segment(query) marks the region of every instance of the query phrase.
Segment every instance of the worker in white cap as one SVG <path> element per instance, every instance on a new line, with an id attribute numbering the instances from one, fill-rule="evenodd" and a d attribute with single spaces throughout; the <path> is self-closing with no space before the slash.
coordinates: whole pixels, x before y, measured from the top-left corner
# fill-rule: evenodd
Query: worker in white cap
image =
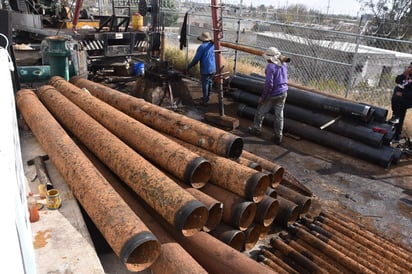
<path id="1" fill-rule="evenodd" d="M 260 135 L 261 133 L 261 129 L 265 114 L 269 112 L 272 108 L 274 111 L 274 135 L 273 139 L 274 143 L 278 145 L 282 143 L 284 119 L 283 111 L 286 100 L 288 88 L 288 70 L 287 63 L 291 60 L 282 54 L 276 47 L 270 47 L 264 52 L 263 56 L 267 62 L 265 70 L 265 80 L 264 89 L 260 98 L 259 99 L 259 104 L 254 118 L 253 125 L 248 128 L 248 130 L 251 134 Z"/>

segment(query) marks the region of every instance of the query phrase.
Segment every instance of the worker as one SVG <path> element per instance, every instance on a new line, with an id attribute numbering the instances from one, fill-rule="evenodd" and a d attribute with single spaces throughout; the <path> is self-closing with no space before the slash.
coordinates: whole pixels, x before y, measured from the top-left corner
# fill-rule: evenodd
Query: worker
<path id="1" fill-rule="evenodd" d="M 392 116 L 388 122 L 395 126 L 395 134 L 393 138 L 394 141 L 398 141 L 401 136 L 403 125 L 407 110 L 412 107 L 412 63 L 409 65 L 402 74 L 396 76 L 395 80 L 396 86 L 395 86 L 391 100 Z"/>
<path id="2" fill-rule="evenodd" d="M 291 60 L 282 54 L 276 47 L 269 47 L 263 55 L 267 63 L 265 70 L 265 78 L 264 89 L 259 99 L 256 113 L 254 117 L 253 125 L 248 128 L 249 133 L 257 135 L 261 135 L 261 129 L 265 114 L 269 112 L 273 107 L 274 113 L 274 135 L 273 140 L 277 145 L 281 144 L 283 135 L 284 116 L 283 112 L 287 96 L 288 86 L 288 72 L 287 63 Z"/>
<path id="3" fill-rule="evenodd" d="M 198 47 L 195 55 L 192 60 L 189 64 L 186 70 L 187 71 L 194 67 L 200 61 L 200 69 L 202 90 L 203 94 L 202 101 L 203 105 L 207 103 L 211 94 L 214 80 L 216 72 L 215 53 L 215 49 L 214 45 L 213 40 L 209 32 L 203 32 L 197 39 L 203 43 Z"/>

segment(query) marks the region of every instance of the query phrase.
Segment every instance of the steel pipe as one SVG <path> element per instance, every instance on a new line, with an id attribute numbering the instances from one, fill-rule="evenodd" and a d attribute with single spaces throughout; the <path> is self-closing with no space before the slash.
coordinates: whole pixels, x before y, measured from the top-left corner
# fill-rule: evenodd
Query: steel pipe
<path id="1" fill-rule="evenodd" d="M 286 199 L 278 195 L 277 199 L 279 203 L 279 208 L 278 213 L 275 218 L 275 222 L 276 221 L 282 225 L 283 225 L 287 226 L 292 224 L 298 219 L 299 215 L 299 209 L 298 205 L 293 202 Z"/>
<path id="2" fill-rule="evenodd" d="M 272 187 L 276 187 L 282 180 L 285 171 L 283 167 L 275 163 L 263 158 L 245 150 L 243 150 L 241 156 L 241 157 L 255 162 L 259 164 L 264 169 L 270 172 L 271 176 L 270 181 L 270 186 Z"/>
<path id="3" fill-rule="evenodd" d="M 252 249 L 256 244 L 259 240 L 260 233 L 260 229 L 254 224 L 251 224 L 248 228 L 248 229 L 244 231 L 245 237 L 244 246 L 244 250 L 247 251 Z"/>
<path id="4" fill-rule="evenodd" d="M 288 257 L 290 258 L 305 269 L 310 273 L 326 273 L 326 271 L 317 265 L 306 257 L 299 253 L 281 240 L 281 239 L 272 238 L 270 241 L 271 245 L 278 250 L 283 254 Z"/>
<path id="5" fill-rule="evenodd" d="M 275 189 L 271 187 L 268 187 L 265 194 L 275 199 L 277 198 L 277 193 Z"/>
<path id="6" fill-rule="evenodd" d="M 301 216 L 305 214 L 310 211 L 309 210 L 311 205 L 311 198 L 303 195 L 281 184 L 275 188 L 277 194 L 281 196 L 286 199 L 295 203 L 299 206 L 299 215 L 302 215 Z"/>
<path id="7" fill-rule="evenodd" d="M 215 154 L 199 147 L 190 144 L 172 137 L 171 138 L 183 146 L 196 153 L 206 158 L 212 164 L 212 172 L 210 182 L 211 183 L 219 186 L 238 195 L 256 203 L 260 202 L 264 198 L 265 191 L 269 184 L 269 176 L 265 174 L 239 164 L 232 160 Z"/>
<path id="8" fill-rule="evenodd" d="M 343 254 L 339 251 L 319 239 L 310 233 L 305 230 L 294 225 L 288 227 L 291 233 L 296 236 L 307 242 L 307 243 L 311 245 L 332 257 L 337 261 L 341 262 L 342 264 L 350 270 L 359 273 L 365 273 L 372 274 L 373 272 L 359 263 L 355 261 L 351 258 Z"/>
<path id="9" fill-rule="evenodd" d="M 209 195 L 199 190 L 181 183 L 178 184 L 182 187 L 192 195 L 206 206 L 208 210 L 208 219 L 206 223 L 202 229 L 203 231 L 208 232 L 215 228 L 221 221 L 222 220 L 223 212 L 223 206 L 224 206 L 222 202 L 217 200 Z"/>
<path id="10" fill-rule="evenodd" d="M 277 199 L 270 196 L 266 195 L 265 195 L 262 201 L 257 204 L 257 209 L 254 221 L 255 222 L 262 225 L 266 227 L 270 226 L 273 222 L 274 221 L 279 209 L 279 203 Z"/>
<path id="11" fill-rule="evenodd" d="M 293 87 L 289 87 L 286 103 L 309 108 L 328 111 L 354 118 L 357 118 L 368 123 L 373 116 L 374 112 L 371 106 L 348 101 L 312 92 L 299 89 Z M 250 78 L 240 77 L 239 75 L 235 75 L 231 80 L 230 85 L 235 88 L 254 93 L 260 95 L 262 92 L 264 84 L 264 79 L 258 80 Z"/>
<path id="12" fill-rule="evenodd" d="M 252 202 L 246 200 L 240 196 L 236 194 L 226 190 L 223 188 L 212 184 L 208 184 L 200 190 L 223 203 L 223 212 L 222 221 L 244 232 L 252 223 L 255 217 L 257 208 L 256 204 Z"/>
<path id="13" fill-rule="evenodd" d="M 241 251 L 243 248 L 245 239 L 245 235 L 244 232 L 234 228 L 234 227 L 227 225 L 223 223 L 220 223 L 212 230 L 208 233 L 210 234 L 221 241 L 228 245 L 236 250 Z"/>
<path id="14" fill-rule="evenodd" d="M 255 162 L 250 160 L 243 157 L 240 157 L 235 161 L 240 164 L 248 167 L 258 171 L 260 172 L 264 171 L 263 170 L 262 166 Z"/>
<path id="15" fill-rule="evenodd" d="M 181 245 L 177 243 L 175 239 L 170 235 L 168 231 L 161 226 L 154 217 L 150 215 L 140 203 L 139 199 L 135 193 L 126 189 L 124 185 L 115 174 L 114 174 L 85 147 L 81 146 L 82 150 L 93 163 L 94 165 L 127 204 L 134 212 L 148 227 L 159 240 L 161 244 L 161 249 L 159 257 L 157 259 L 150 267 L 153 273 L 163 273 L 167 268 L 167 273 L 174 274 L 185 273 L 196 274 L 200 273 L 205 274 L 208 273 Z"/>
<path id="16" fill-rule="evenodd" d="M 291 274 L 299 274 L 299 272 L 298 272 L 286 263 L 283 260 L 276 256 L 272 253 L 265 249 L 262 249 L 261 252 L 263 256 L 272 261 L 276 264 L 276 267 L 273 269 L 280 273 L 286 273 L 284 272 Z"/>
<path id="17" fill-rule="evenodd" d="M 113 171 L 127 184 L 147 203 L 152 207 L 171 224 L 179 231 L 188 236 L 195 234 L 203 227 L 207 220 L 208 213 L 207 208 L 158 169 L 112 134 L 100 124 L 85 113 L 60 93 L 52 86 L 45 85 L 39 88 L 38 92 L 40 99 L 53 114 L 90 150 Z"/>
<path id="18" fill-rule="evenodd" d="M 201 122 L 188 117 L 149 103 L 137 98 L 120 92 L 100 84 L 75 76 L 70 79 L 70 82 L 81 88 L 85 88 L 95 96 L 141 122 L 159 131 L 163 132 L 192 144 L 206 149 L 219 155 L 230 158 L 238 158 L 242 152 L 243 146 L 243 139 L 238 136 Z"/>
<path id="19" fill-rule="evenodd" d="M 207 160 L 166 137 L 162 134 L 141 123 L 113 107 L 93 96 L 89 93 L 68 82 L 60 77 L 57 76 L 50 79 L 49 84 L 53 85 L 56 89 L 69 99 L 84 111 L 143 156 L 154 164 L 166 170 L 184 182 L 196 188 L 202 187 L 209 181 L 211 174 L 211 165 Z"/>
<path id="20" fill-rule="evenodd" d="M 16 104 L 24 119 L 34 135 L 70 188 L 73 194 L 85 210 L 88 215 L 116 254 L 129 270 L 134 271 L 144 270 L 151 266 L 160 254 L 160 244 L 157 239 L 124 201 L 120 195 L 111 187 L 103 176 L 96 169 L 65 131 L 39 100 L 34 92 L 26 89 L 18 91 L 16 98 Z"/>
<path id="21" fill-rule="evenodd" d="M 393 162 L 399 161 L 395 157 L 395 155 L 401 155 L 396 152 L 400 149 L 387 146 L 383 146 L 380 148 L 369 146 L 355 140 L 326 131 L 323 131 L 318 128 L 291 119 L 285 118 L 285 122 L 284 131 L 298 136 L 302 136 L 307 139 L 325 146 L 333 148 L 344 153 L 364 160 L 384 167 L 389 168 Z M 251 118 L 256 110 L 244 105 L 238 110 L 244 115 Z M 272 124 L 274 117 L 270 113 L 265 116 L 265 122 Z"/>

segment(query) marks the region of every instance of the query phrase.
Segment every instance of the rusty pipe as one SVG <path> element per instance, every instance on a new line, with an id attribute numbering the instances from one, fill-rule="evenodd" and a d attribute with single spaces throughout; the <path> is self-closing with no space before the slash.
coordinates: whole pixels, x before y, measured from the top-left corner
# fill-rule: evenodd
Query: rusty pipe
<path id="1" fill-rule="evenodd" d="M 25 121 L 68 185 L 76 198 L 93 221 L 113 250 L 130 271 L 138 271 L 146 269 L 158 258 L 160 251 L 160 244 L 156 238 L 116 192 L 109 185 L 105 179 L 96 169 L 40 101 L 33 91 L 25 89 L 19 91 L 16 96 L 17 107 L 22 114 Z"/>
<path id="2" fill-rule="evenodd" d="M 283 260 L 276 256 L 272 253 L 265 249 L 262 249 L 261 252 L 263 256 L 269 259 L 275 263 L 278 267 L 278 268 L 274 269 L 280 273 L 284 273 L 285 270 L 287 272 L 285 273 L 295 274 L 299 274 L 299 272 L 298 272 L 286 263 Z"/>
<path id="3" fill-rule="evenodd" d="M 231 247 L 236 250 L 241 251 L 243 247 L 245 239 L 245 235 L 244 232 L 237 229 L 231 226 L 227 225 L 223 223 L 219 223 L 214 229 L 209 232 L 211 235 L 223 242 Z"/>
<path id="4" fill-rule="evenodd" d="M 221 221 L 222 220 L 223 212 L 223 208 L 224 206 L 222 202 L 217 200 L 209 195 L 199 190 L 180 183 L 179 185 L 182 187 L 192 195 L 206 206 L 208 210 L 208 219 L 206 223 L 202 229 L 203 231 L 208 232 L 215 228 Z"/>
<path id="5" fill-rule="evenodd" d="M 275 199 L 277 198 L 277 194 L 276 190 L 271 187 L 268 187 L 266 190 L 265 194 Z"/>
<path id="6" fill-rule="evenodd" d="M 223 203 L 223 212 L 222 221 L 242 231 L 246 230 L 252 223 L 256 214 L 257 205 L 254 203 L 246 200 L 234 193 L 228 191 L 218 186 L 212 184 L 208 184 L 200 190 Z"/>
<path id="7" fill-rule="evenodd" d="M 321 234 L 328 239 L 335 242 L 346 249 L 353 253 L 357 254 L 362 251 L 362 258 L 371 263 L 375 265 L 379 266 L 379 269 L 375 272 L 383 271 L 383 273 L 397 273 L 408 270 L 403 269 L 398 265 L 377 253 L 373 250 L 366 247 L 327 225 L 321 223 L 317 221 L 309 224 L 306 220 L 305 224 L 309 229 Z"/>
<path id="8" fill-rule="evenodd" d="M 245 237 L 244 246 L 244 250 L 247 251 L 253 248 L 259 240 L 260 233 L 260 229 L 254 224 L 252 223 L 248 228 L 248 229 L 244 231 Z"/>
<path id="9" fill-rule="evenodd" d="M 311 204 L 311 198 L 307 196 L 305 196 L 281 184 L 276 187 L 277 196 L 278 195 L 279 195 L 286 199 L 295 203 L 299 206 L 299 213 L 301 216 L 308 212 L 310 208 Z"/>
<path id="10" fill-rule="evenodd" d="M 105 86 L 80 77 L 75 76 L 70 79 L 70 82 L 81 88 L 85 88 L 92 94 L 102 100 L 143 123 L 159 131 L 163 132 L 192 144 L 206 149 L 219 155 L 230 158 L 237 158 L 241 155 L 243 147 L 243 139 L 233 134 L 188 117 L 147 102 L 141 99 L 120 92 Z"/>
<path id="11" fill-rule="evenodd" d="M 390 250 L 383 247 L 371 241 L 354 231 L 345 227 L 338 219 L 328 215 L 328 219 L 322 216 L 319 216 L 315 219 L 322 223 L 328 225 L 333 228 L 345 235 L 360 243 L 368 248 L 372 249 L 378 253 L 394 262 L 403 268 L 407 269 L 412 272 L 412 263 L 401 256 L 400 257 L 401 252 L 397 253 L 394 249 Z"/>
<path id="12" fill-rule="evenodd" d="M 153 273 L 164 273 L 167 268 L 167 274 L 177 274 L 181 273 L 196 274 L 200 273 L 205 274 L 208 273 L 181 245 L 177 243 L 175 239 L 170 235 L 168 231 L 163 228 L 145 209 L 140 203 L 139 199 L 136 194 L 130 190 L 126 189 L 124 185 L 115 174 L 114 174 L 85 147 L 83 146 L 79 146 L 82 150 L 93 163 L 94 165 L 116 191 L 134 212 L 147 226 L 159 240 L 161 244 L 161 249 L 159 257 L 157 259 L 150 267 Z"/>
<path id="13" fill-rule="evenodd" d="M 261 202 L 258 203 L 257 206 L 256 214 L 254 220 L 257 223 L 262 225 L 266 227 L 271 225 L 274 221 L 279 209 L 279 204 L 278 200 L 267 195 L 265 195 Z"/>
<path id="14" fill-rule="evenodd" d="M 288 238 L 282 237 L 281 233 L 280 236 L 285 242 L 286 243 L 297 252 L 302 255 L 306 257 L 317 265 L 324 269 L 329 273 L 342 273 L 340 270 L 333 265 L 323 259 L 315 254 L 309 251 L 304 247 L 297 242 L 292 240 Z"/>
<path id="15" fill-rule="evenodd" d="M 272 238 L 270 241 L 271 245 L 278 250 L 284 255 L 290 258 L 310 273 L 326 273 L 326 271 L 317 265 L 306 257 L 299 253 L 280 239 Z"/>
<path id="16" fill-rule="evenodd" d="M 294 225 L 288 227 L 291 233 L 297 237 L 300 238 L 309 244 L 318 249 L 323 251 L 326 255 L 333 257 L 337 261 L 341 263 L 347 268 L 352 271 L 360 273 L 365 273 L 372 274 L 373 272 L 359 263 L 355 261 L 351 258 L 343 254 L 339 251 L 319 239 L 310 233 L 305 230 Z"/>
<path id="17" fill-rule="evenodd" d="M 239 164 L 234 161 L 215 154 L 199 147 L 190 144 L 172 137 L 171 138 L 183 146 L 206 158 L 212 164 L 212 172 L 210 182 L 256 203 L 261 201 L 264 197 L 265 191 L 269 184 L 269 177 L 265 174 Z"/>
<path id="18" fill-rule="evenodd" d="M 57 118 L 90 150 L 113 171 L 127 184 L 147 203 L 152 207 L 171 224 L 185 235 L 189 236 L 197 232 L 203 227 L 207 220 L 208 212 L 206 207 L 159 170 L 132 149 L 122 142 L 100 124 L 85 113 L 60 93 L 52 86 L 46 85 L 39 88 L 38 92 L 40 99 Z"/>
<path id="19" fill-rule="evenodd" d="M 197 188 L 204 186 L 210 178 L 211 174 L 211 166 L 208 161 L 171 140 L 163 135 L 95 97 L 89 93 L 68 82 L 61 77 L 56 76 L 49 79 L 49 84 L 53 85 L 57 90 L 110 131 L 133 148 L 144 157 L 156 165 L 161 167 L 169 172 L 181 180 Z"/>
<path id="20" fill-rule="evenodd" d="M 260 56 L 264 53 L 264 51 L 256 49 L 250 47 L 237 44 L 223 41 L 220 42 L 221 46 L 229 48 L 234 49 L 245 52 L 255 55 Z"/>
<path id="21" fill-rule="evenodd" d="M 281 182 L 285 171 L 283 167 L 277 164 L 265 159 L 245 150 L 243 150 L 241 156 L 245 158 L 255 162 L 259 164 L 263 169 L 268 171 L 271 175 L 270 185 L 274 188 Z"/>
<path id="22" fill-rule="evenodd" d="M 289 272 L 280 267 L 277 263 L 261 254 L 259 254 L 257 258 L 258 261 L 264 263 L 262 264 L 266 265 L 276 272 L 276 273 L 281 274 L 286 274 L 293 273 L 293 272 Z M 298 273 L 299 272 L 294 272 L 296 273 Z"/>
<path id="23" fill-rule="evenodd" d="M 243 157 L 239 157 L 236 162 L 240 164 L 248 167 L 258 171 L 260 172 L 264 171 L 263 170 L 262 166 L 255 162 Z"/>
<path id="24" fill-rule="evenodd" d="M 278 195 L 276 199 L 278 200 L 279 204 L 279 209 L 277 214 L 274 220 L 282 225 L 283 225 L 287 226 L 292 224 L 298 219 L 299 215 L 299 210 L 298 205 L 293 202 L 286 199 Z"/>
<path id="25" fill-rule="evenodd" d="M 360 239 L 365 245 L 369 243 L 369 247 L 372 248 L 372 245 L 381 247 L 379 249 L 383 248 L 388 254 L 390 257 L 390 253 L 410 262 L 412 260 L 411 255 L 411 251 L 406 251 L 403 247 L 394 244 L 387 239 L 380 236 L 379 235 L 361 227 L 349 218 L 344 216 L 336 211 L 335 216 L 325 212 L 321 212 L 319 218 L 322 221 L 322 217 L 329 219 L 333 221 L 337 224 L 347 229 L 355 232 L 359 235 Z M 385 252 L 381 254 L 385 255 Z"/>

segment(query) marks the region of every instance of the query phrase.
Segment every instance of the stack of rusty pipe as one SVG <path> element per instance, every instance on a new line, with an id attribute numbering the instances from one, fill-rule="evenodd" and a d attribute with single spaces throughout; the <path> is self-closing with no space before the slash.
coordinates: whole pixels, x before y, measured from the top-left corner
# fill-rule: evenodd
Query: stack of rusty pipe
<path id="1" fill-rule="evenodd" d="M 395 273 L 412 273 L 412 251 L 398 243 L 392 241 L 365 227 L 360 225 L 348 216 L 337 212 L 322 212 L 314 219 L 304 218 L 288 227 L 288 232 L 282 233 L 270 240 L 272 247 L 266 247 L 260 250 L 259 260 L 263 263 L 279 273 Z"/>
<path id="2" fill-rule="evenodd" d="M 56 119 L 78 139 L 91 155 L 103 163 L 127 185 L 139 201 L 136 205 L 131 198 L 124 198 L 120 204 L 126 202 L 139 217 L 141 212 L 140 203 L 152 216 L 156 215 L 155 221 L 141 217 L 144 224 L 148 223 L 148 234 L 153 228 L 154 247 L 159 248 L 159 242 L 154 235 L 158 236 L 163 250 L 155 252 L 150 261 L 136 267 L 140 270 L 149 267 L 156 270 L 159 264 L 173 271 L 174 267 L 166 265 L 174 257 L 179 247 L 166 248 L 164 240 L 160 234 L 169 234 L 202 266 L 198 266 L 189 259 L 188 264 L 202 273 L 202 268 L 210 273 L 219 273 L 214 270 L 227 268 L 227 273 L 240 273 L 247 269 L 256 269 L 256 273 L 271 272 L 269 268 L 252 260 L 238 251 L 253 249 L 258 240 L 269 233 L 276 224 L 291 225 L 303 212 L 301 202 L 292 188 L 293 184 L 283 186 L 285 170 L 280 166 L 243 150 L 243 141 L 239 137 L 161 108 L 141 100 L 84 79 L 74 77 L 72 82 L 81 85 L 76 86 L 59 77 L 53 77 L 47 85 L 41 87 L 37 94 L 40 100 Z M 220 254 L 214 263 L 202 257 L 214 257 L 215 249 L 225 250 L 236 259 L 239 266 L 234 267 L 222 261 L 226 256 Z M 119 252 L 121 258 L 134 254 L 128 246 L 125 252 Z M 110 184 L 124 197 L 130 197 L 114 183 Z M 167 228 L 165 232 L 151 225 L 154 221 Z M 50 138 L 54 136 L 43 129 L 45 135 Z M 243 256 L 238 257 L 232 254 L 234 250 Z M 60 161 L 60 155 L 55 157 L 55 161 Z M 70 174 L 77 171 L 62 171 Z M 177 260 L 174 265 L 182 265 Z M 204 241 L 206 246 L 199 247 Z M 70 164 L 66 168 L 76 165 Z"/>

